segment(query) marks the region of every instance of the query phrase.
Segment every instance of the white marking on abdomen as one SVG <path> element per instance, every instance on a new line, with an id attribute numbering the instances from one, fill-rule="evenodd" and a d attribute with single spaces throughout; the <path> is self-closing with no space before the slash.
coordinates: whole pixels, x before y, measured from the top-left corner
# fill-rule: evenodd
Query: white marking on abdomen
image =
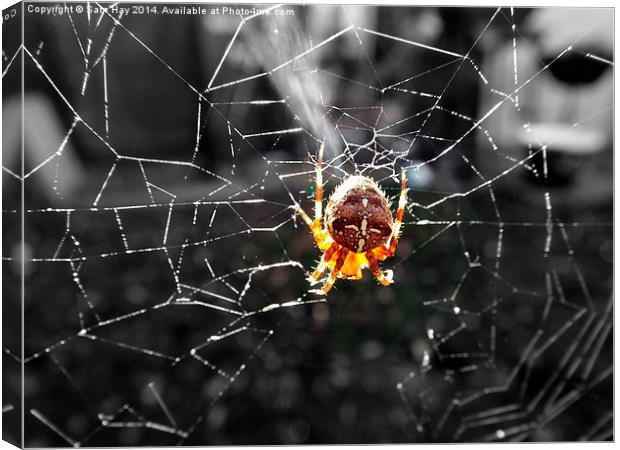
<path id="1" fill-rule="evenodd" d="M 366 236 L 366 233 L 368 222 L 366 218 L 363 218 L 362 222 L 361 223 L 361 232 L 362 236 Z"/>
<path id="2" fill-rule="evenodd" d="M 358 246 L 357 253 L 361 253 L 363 250 L 365 243 L 365 238 L 364 240 L 363 238 L 358 241 Z"/>
<path id="3" fill-rule="evenodd" d="M 366 198 L 362 198 L 362 203 L 364 208 L 366 208 L 368 205 L 368 199 Z"/>

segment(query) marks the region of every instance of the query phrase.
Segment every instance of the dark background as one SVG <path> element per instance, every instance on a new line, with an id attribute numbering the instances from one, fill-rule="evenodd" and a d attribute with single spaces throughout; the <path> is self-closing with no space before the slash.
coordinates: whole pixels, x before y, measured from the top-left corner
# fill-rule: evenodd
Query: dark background
<path id="1" fill-rule="evenodd" d="M 514 9 L 365 7 L 291 6 L 296 15 L 278 20 L 269 15 L 246 21 L 213 83 L 211 79 L 239 23 L 239 17 L 145 14 L 118 18 L 118 14 L 25 15 L 25 58 L 25 174 L 63 146 L 62 154 L 25 179 L 24 344 L 25 445 L 35 447 L 77 444 L 92 446 L 361 443 L 612 440 L 612 190 L 611 65 L 584 56 L 589 52 L 611 60 L 612 50 L 605 19 L 565 57 L 556 57 L 577 38 L 569 35 L 559 50 L 549 45 L 567 26 L 567 11 Z M 311 214 L 316 150 L 321 140 L 328 139 L 325 175 L 327 194 L 349 174 L 362 173 L 378 181 L 391 199 L 399 195 L 395 174 L 408 168 L 409 205 L 397 254 L 382 266 L 394 270 L 395 284 L 384 289 L 366 272 L 359 282 L 339 280 L 324 301 L 309 292 L 306 277 L 321 256 L 302 220 L 293 217 L 293 198 Z M 4 404 L 4 438 L 14 440 L 19 417 L 19 345 L 20 277 L 20 181 L 3 171 L 3 224 Z M 571 142 L 596 142 L 580 149 L 564 141 L 561 127 L 547 151 L 540 142 L 525 142 L 516 131 L 549 121 L 568 128 L 579 123 Z M 512 40 L 518 48 L 520 84 L 540 70 L 541 74 L 519 91 L 521 105 L 511 96 L 491 117 L 469 132 L 477 120 L 514 89 Z M 12 112 L 19 92 L 19 67 L 14 64 L 3 78 L 3 108 Z M 273 69 L 348 26 L 353 19 L 361 25 L 270 75 L 235 82 Z M 19 149 L 3 141 L 3 166 L 21 174 Z M 20 45 L 5 37 L 4 55 L 12 56 Z M 260 312 L 265 306 L 298 300 L 300 304 Z M 363 32 L 363 27 L 403 39 L 409 43 Z M 295 127 L 301 132 L 250 136 Z M 609 10 L 584 10 L 584 22 L 594 11 L 607 18 Z M 250 101 L 283 100 L 261 105 Z"/>

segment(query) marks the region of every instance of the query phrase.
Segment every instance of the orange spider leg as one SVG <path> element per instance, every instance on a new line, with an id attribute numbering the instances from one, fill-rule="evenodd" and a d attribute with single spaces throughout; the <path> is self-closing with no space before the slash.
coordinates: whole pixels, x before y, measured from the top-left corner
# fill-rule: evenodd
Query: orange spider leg
<path id="1" fill-rule="evenodd" d="M 333 241 L 329 239 L 327 231 L 322 229 L 322 211 L 323 189 L 322 167 L 323 159 L 324 143 L 322 143 L 318 152 L 318 160 L 315 177 L 315 217 L 313 221 L 300 206 L 301 205 L 295 204 L 296 210 L 313 233 L 317 246 L 324 251 L 329 248 Z"/>
<path id="2" fill-rule="evenodd" d="M 369 267 L 377 280 L 384 286 L 388 286 L 393 282 L 392 277 L 392 271 L 386 271 L 386 274 L 382 273 L 378 265 L 377 259 L 372 251 L 366 252 L 366 257 L 369 263 Z"/>
<path id="3" fill-rule="evenodd" d="M 301 207 L 299 204 L 295 203 L 295 209 L 310 229 L 314 237 L 316 245 L 318 246 L 320 250 L 325 251 L 331 247 L 333 240 L 329 235 L 329 233 L 325 230 L 321 229 L 321 224 L 313 221 Z"/>
<path id="4" fill-rule="evenodd" d="M 323 295 L 327 294 L 332 287 L 338 277 L 347 256 L 349 250 L 345 248 L 341 248 L 337 253 L 335 265 L 330 274 L 328 279 L 325 283 L 320 290 L 315 290 L 312 292 L 318 293 Z"/>
<path id="5" fill-rule="evenodd" d="M 322 143 L 319 149 L 318 154 L 316 171 L 315 180 L 316 185 L 315 194 L 315 217 L 314 221 L 318 224 L 319 228 L 321 227 L 322 215 L 323 186 L 322 167 L 323 161 L 324 143 Z"/>
<path id="6" fill-rule="evenodd" d="M 398 205 L 397 216 L 392 228 L 392 234 L 389 246 L 385 247 L 381 247 L 374 252 L 374 256 L 380 261 L 382 261 L 389 257 L 393 256 L 395 254 L 401 227 L 406 209 L 407 198 L 406 173 L 403 168 L 401 171 L 401 190 Z"/>
<path id="7" fill-rule="evenodd" d="M 329 265 L 330 262 L 338 250 L 341 248 L 335 241 L 324 253 L 321 260 L 315 270 L 310 277 L 310 281 L 314 282 L 318 280 Z"/>

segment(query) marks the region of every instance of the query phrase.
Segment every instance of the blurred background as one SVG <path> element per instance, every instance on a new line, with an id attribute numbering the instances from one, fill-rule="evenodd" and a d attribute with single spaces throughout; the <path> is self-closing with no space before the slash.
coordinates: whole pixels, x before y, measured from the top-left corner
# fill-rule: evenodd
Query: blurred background
<path id="1" fill-rule="evenodd" d="M 281 444 L 613 440 L 612 390 L 613 10 L 601 8 L 462 8 L 313 5 L 87 4 L 63 4 L 25 3 L 23 11 L 3 23 L 3 439 L 17 440 L 20 422 L 20 310 L 23 293 L 25 446 L 82 446 Z M 408 171 L 409 205 L 397 254 L 382 266 L 394 270 L 395 284 L 385 289 L 366 272 L 359 282 L 340 280 L 326 298 L 310 294 L 306 277 L 321 257 L 307 228 L 290 207 L 296 201 L 313 214 L 315 154 L 322 141 L 326 143 L 325 186 L 327 194 L 352 173 L 374 177 L 392 200 L 398 195 L 400 168 Z M 24 66 L 20 60 L 19 14 L 24 14 Z M 20 113 L 23 104 L 23 168 Z M 20 242 L 22 216 L 26 242 Z"/>

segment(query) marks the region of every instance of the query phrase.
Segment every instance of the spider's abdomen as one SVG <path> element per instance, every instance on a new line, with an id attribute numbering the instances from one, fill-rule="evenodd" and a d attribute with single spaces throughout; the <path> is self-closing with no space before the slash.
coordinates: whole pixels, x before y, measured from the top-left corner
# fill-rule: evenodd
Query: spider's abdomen
<path id="1" fill-rule="evenodd" d="M 334 192 L 327 203 L 325 215 L 325 223 L 330 234 L 337 243 L 355 253 L 362 253 L 380 246 L 388 240 L 392 231 L 393 220 L 388 202 L 385 196 L 371 178 L 360 176 L 351 176 L 342 183 Z"/>

